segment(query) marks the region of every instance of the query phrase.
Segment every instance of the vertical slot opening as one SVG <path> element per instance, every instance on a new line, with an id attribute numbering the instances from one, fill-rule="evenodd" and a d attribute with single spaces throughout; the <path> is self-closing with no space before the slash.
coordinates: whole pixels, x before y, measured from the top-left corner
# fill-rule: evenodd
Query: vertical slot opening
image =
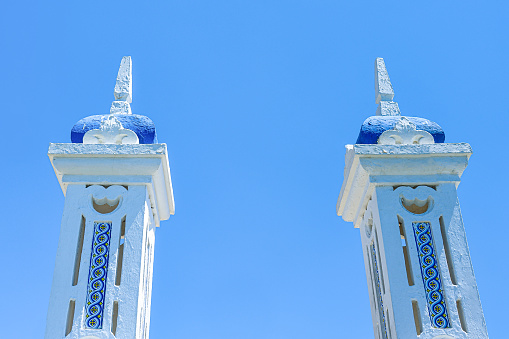
<path id="1" fill-rule="evenodd" d="M 75 300 L 73 299 L 72 298 L 69 302 L 68 310 L 67 314 L 66 327 L 65 332 L 65 336 L 69 335 L 72 330 L 73 321 L 74 317 L 75 309 Z"/>
<path id="2" fill-rule="evenodd" d="M 367 245 L 366 247 L 366 251 L 368 263 L 368 269 L 371 286 L 372 293 L 371 293 L 373 301 L 373 306 L 376 307 L 376 303 L 375 294 L 376 294 L 375 283 L 373 274 L 373 270 L 371 260 L 371 255 L 369 251 L 369 247 Z"/>
<path id="3" fill-rule="evenodd" d="M 412 305 L 414 320 L 415 324 L 416 334 L 419 336 L 422 332 L 422 326 L 420 313 L 419 306 L 417 300 L 412 300 Z"/>
<path id="4" fill-rule="evenodd" d="M 410 254 L 409 252 L 407 238 L 403 220 L 398 214 L 398 220 L 402 247 L 405 264 L 406 271 L 408 283 L 409 287 L 414 285 L 414 279 L 411 265 Z"/>
<path id="5" fill-rule="evenodd" d="M 121 221 L 119 243 L 117 261 L 116 275 L 115 282 L 115 286 L 119 286 L 121 282 L 122 271 L 123 261 L 124 249 L 125 237 L 126 217 L 124 216 Z"/>
<path id="6" fill-rule="evenodd" d="M 468 330 L 466 320 L 463 309 L 462 302 L 459 298 L 456 302 L 457 309 L 459 317 L 460 323 L 462 330 L 466 333 L 468 333 Z"/>
<path id="7" fill-rule="evenodd" d="M 385 313 L 386 315 L 387 323 L 388 339 L 391 339 L 392 337 L 391 328 L 391 324 L 389 316 L 389 313 L 388 308 Z"/>
<path id="8" fill-rule="evenodd" d="M 377 285 L 375 268 L 373 263 L 371 260 L 371 255 L 370 258 L 370 264 L 371 272 L 373 277 L 372 278 L 373 297 L 375 308 L 377 310 L 379 310 L 378 301 L 377 295 L 378 295 Z"/>
<path id="9" fill-rule="evenodd" d="M 444 221 L 443 216 L 440 216 L 439 220 L 442 239 L 448 268 L 451 281 L 453 285 L 457 285 L 457 281 L 453 265 L 453 262 L 449 245 L 448 236 L 447 238 L 447 233 Z"/>
<path id="10" fill-rule="evenodd" d="M 375 239 L 376 251 L 376 255 L 378 262 L 378 267 L 380 274 L 380 278 L 382 287 L 383 295 L 385 295 L 385 286 L 383 269 L 383 265 L 379 249 L 379 241 L 377 232 L 375 229 Z"/>
<path id="11" fill-rule="evenodd" d="M 112 318 L 111 327 L 111 331 L 114 336 L 116 336 L 117 327 L 118 317 L 118 301 L 114 301 L 113 305 Z"/>
<path id="12" fill-rule="evenodd" d="M 86 221 L 86 220 L 84 216 L 82 216 L 81 221 L 76 249 L 75 258 L 75 259 L 72 282 L 72 286 L 76 286 L 78 282 L 80 266 L 83 246 Z"/>

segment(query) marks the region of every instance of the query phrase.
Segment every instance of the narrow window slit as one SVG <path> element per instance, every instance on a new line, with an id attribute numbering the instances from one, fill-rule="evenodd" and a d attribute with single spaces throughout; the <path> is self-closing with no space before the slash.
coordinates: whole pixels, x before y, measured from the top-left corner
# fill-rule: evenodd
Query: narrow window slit
<path id="1" fill-rule="evenodd" d="M 378 259 L 379 265 L 380 278 L 382 287 L 383 295 L 385 295 L 385 285 L 383 268 L 383 264 L 381 258 L 379 247 L 379 244 L 378 233 L 375 229 L 375 237 L 376 251 L 376 255 Z"/>
<path id="2" fill-rule="evenodd" d="M 377 261 L 377 257 L 374 241 L 373 241 L 370 246 L 371 255 L 373 262 L 372 261 L 373 267 L 373 273 L 376 278 L 376 285 L 375 285 L 377 297 L 377 308 L 376 308 L 381 326 L 383 329 L 383 335 L 384 333 L 383 339 L 387 339 L 387 325 L 385 317 L 382 293 L 380 285 L 381 285 L 380 281 L 381 279 L 379 273 L 380 271 L 378 267 Z M 376 236 L 376 231 L 375 234 Z"/>
<path id="3" fill-rule="evenodd" d="M 457 280 L 454 269 L 452 257 L 446 230 L 444 221 L 443 216 L 440 216 L 439 220 L 442 239 L 448 267 L 448 269 L 451 281 L 453 285 L 457 285 Z"/>
<path id="4" fill-rule="evenodd" d="M 419 336 L 422 332 L 422 326 L 420 312 L 418 303 L 416 300 L 412 300 L 412 305 L 414 320 L 415 324 L 416 334 Z"/>
<path id="5" fill-rule="evenodd" d="M 392 339 L 391 324 L 389 316 L 389 311 L 387 308 L 386 313 L 387 324 L 388 334 L 388 339 Z"/>
<path id="6" fill-rule="evenodd" d="M 409 252 L 407 239 L 404 224 L 403 219 L 398 215 L 399 228 L 400 232 L 402 247 L 404 258 L 407 277 L 409 287 L 414 285 L 414 279 L 411 264 L 410 256 Z"/>
<path id="7" fill-rule="evenodd" d="M 74 317 L 75 309 L 75 300 L 73 299 L 72 298 L 69 302 L 68 310 L 67 315 L 66 325 L 65 336 L 69 335 L 72 330 L 73 321 Z"/>
<path id="8" fill-rule="evenodd" d="M 468 330 L 465 316 L 464 311 L 462 304 L 462 302 L 459 298 L 456 302 L 457 309 L 460 322 L 462 330 L 466 333 L 468 333 Z"/>
<path id="9" fill-rule="evenodd" d="M 118 251 L 117 262 L 116 274 L 115 285 L 118 286 L 120 285 L 121 281 L 123 262 L 124 247 L 125 241 L 125 233 L 126 221 L 126 217 L 124 216 L 121 221 L 120 234 Z"/>
<path id="10" fill-rule="evenodd" d="M 112 314 L 111 331 L 114 336 L 116 336 L 117 327 L 118 319 L 118 301 L 114 301 L 113 306 Z"/>
<path id="11" fill-rule="evenodd" d="M 83 246 L 86 221 L 86 220 L 84 216 L 82 216 L 81 221 L 76 249 L 75 258 L 74 268 L 73 273 L 72 286 L 76 286 L 78 282 L 80 266 Z"/>
<path id="12" fill-rule="evenodd" d="M 374 276 L 373 269 L 371 261 L 371 257 L 368 246 L 366 246 L 366 250 L 368 262 L 369 270 L 368 268 L 371 285 L 372 290 L 373 304 L 375 308 L 376 306 L 376 301 L 375 297 L 376 291 Z"/>

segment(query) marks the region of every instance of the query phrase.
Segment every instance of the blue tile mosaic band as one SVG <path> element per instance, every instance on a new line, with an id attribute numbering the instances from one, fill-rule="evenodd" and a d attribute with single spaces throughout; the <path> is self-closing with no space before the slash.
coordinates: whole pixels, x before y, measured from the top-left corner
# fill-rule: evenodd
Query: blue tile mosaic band
<path id="1" fill-rule="evenodd" d="M 112 224 L 111 222 L 94 222 L 94 231 L 91 256 L 87 290 L 85 327 L 93 329 L 102 329 L 105 298 L 106 284 L 108 265 L 108 256 L 110 244 Z"/>
<path id="2" fill-rule="evenodd" d="M 413 222 L 412 224 L 416 241 L 422 275 L 430 318 L 433 327 L 438 328 L 446 328 L 450 327 L 450 323 L 444 296 L 443 286 L 441 281 L 440 272 L 438 265 L 438 261 L 436 257 L 430 222 Z"/>
<path id="3" fill-rule="evenodd" d="M 380 280 L 376 255 L 375 249 L 373 244 L 370 245 L 374 273 L 375 277 L 376 290 L 380 320 L 381 327 L 383 339 L 387 339 L 387 333 L 384 309 L 382 297 L 380 284 Z"/>

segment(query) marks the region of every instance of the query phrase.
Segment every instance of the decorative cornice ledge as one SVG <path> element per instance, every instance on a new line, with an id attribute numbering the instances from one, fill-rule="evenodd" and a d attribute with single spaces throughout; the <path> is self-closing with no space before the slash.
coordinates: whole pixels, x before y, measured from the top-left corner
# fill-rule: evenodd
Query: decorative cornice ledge
<path id="1" fill-rule="evenodd" d="M 170 171 L 166 148 L 166 144 L 130 144 L 124 145 L 110 144 L 50 143 L 48 154 L 58 180 L 65 196 L 68 186 L 73 184 L 144 185 L 148 188 L 156 225 L 159 226 L 159 220 L 165 220 L 174 214 L 174 202 Z"/>
<path id="2" fill-rule="evenodd" d="M 460 182 L 460 178 L 467 165 L 472 152 L 470 145 L 466 143 L 441 143 L 437 144 L 383 145 L 347 145 L 345 164 L 344 180 L 336 208 L 338 215 L 343 217 L 345 221 L 354 222 L 355 227 L 358 227 L 358 217 L 362 207 L 367 204 L 375 186 L 424 185 L 434 185 L 440 183 L 453 183 L 457 186 Z"/>

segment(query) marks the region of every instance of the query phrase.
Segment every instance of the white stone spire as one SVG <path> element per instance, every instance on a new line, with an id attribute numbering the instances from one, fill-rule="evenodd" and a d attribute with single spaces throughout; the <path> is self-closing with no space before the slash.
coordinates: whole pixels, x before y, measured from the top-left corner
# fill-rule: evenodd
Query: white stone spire
<path id="1" fill-rule="evenodd" d="M 112 104 L 110 110 L 110 114 L 131 114 L 130 104 L 132 101 L 132 62 L 130 56 L 123 56 L 118 73 L 115 86 L 114 93 L 115 100 Z"/>
<path id="2" fill-rule="evenodd" d="M 394 97 L 394 92 L 383 58 L 376 58 L 375 63 L 375 78 L 376 100 L 377 105 L 381 101 L 391 101 Z"/>
<path id="3" fill-rule="evenodd" d="M 376 58 L 375 63 L 375 87 L 376 103 L 379 105 L 377 110 L 376 115 L 389 116 L 394 116 L 401 115 L 399 108 L 397 103 L 392 101 L 394 97 L 394 92 L 383 58 Z"/>

